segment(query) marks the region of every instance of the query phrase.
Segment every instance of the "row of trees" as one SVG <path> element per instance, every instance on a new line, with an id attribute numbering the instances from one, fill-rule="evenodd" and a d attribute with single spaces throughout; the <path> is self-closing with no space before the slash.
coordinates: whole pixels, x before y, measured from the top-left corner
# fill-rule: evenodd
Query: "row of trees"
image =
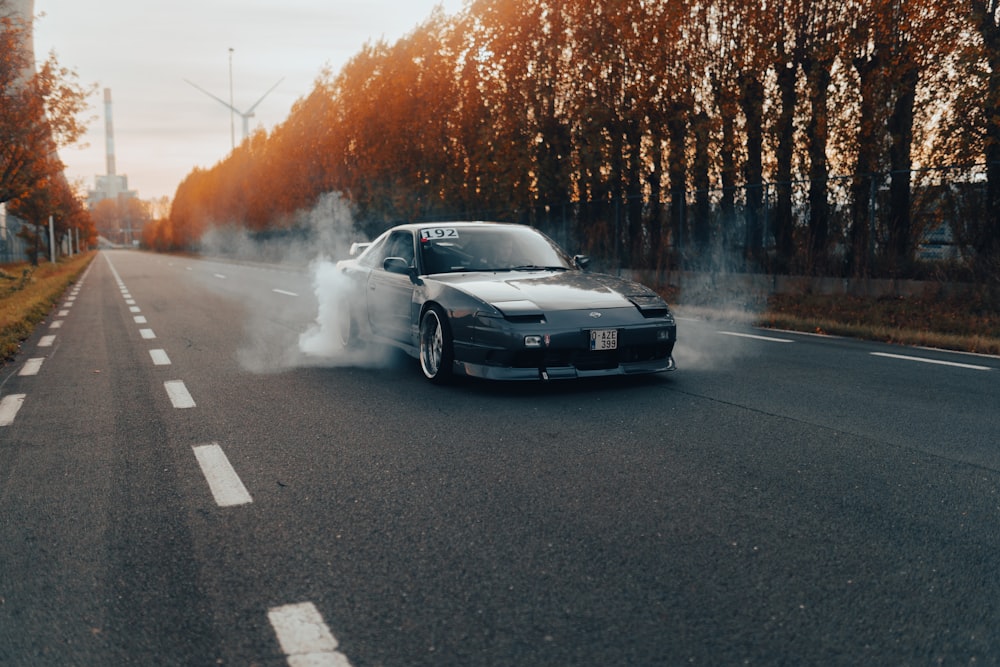
<path id="1" fill-rule="evenodd" d="M 593 251 L 618 247 L 622 264 L 657 266 L 685 259 L 693 264 L 723 248 L 736 248 L 747 264 L 782 271 L 844 272 L 857 275 L 910 270 L 917 241 L 929 225 L 942 221 L 940 211 L 913 216 L 914 190 L 930 186 L 912 176 L 929 165 L 978 165 L 985 178 L 974 211 L 947 220 L 977 271 L 1000 276 L 1000 17 L 996 0 L 638 0 L 471 0 L 460 14 L 448 17 L 439 10 L 397 44 L 370 43 L 337 74 L 325 70 L 283 123 L 269 133 L 259 130 L 215 167 L 190 173 L 176 192 L 169 219 L 148 229 L 147 242 L 163 249 L 190 246 L 210 225 L 231 224 L 258 231 L 285 228 L 324 192 L 340 191 L 355 205 L 362 230 L 371 234 L 398 220 L 448 216 L 505 218 L 535 222 L 556 207 L 571 226 L 576 242 Z M 831 187 L 838 176 L 847 179 L 847 188 Z"/>
<path id="2" fill-rule="evenodd" d="M 59 65 L 55 55 L 51 53 L 36 71 L 30 36 L 30 17 L 18 16 L 4 1 L 0 0 L 0 205 L 6 204 L 7 211 L 32 225 L 21 229 L 34 263 L 48 244 L 47 229 L 51 215 L 55 223 L 57 243 L 76 230 L 83 244 L 96 242 L 92 221 L 80 198 L 63 176 L 64 166 L 58 155 L 59 148 L 76 143 L 86 129 L 79 116 L 86 105 L 86 99 L 93 89 L 80 85 L 75 72 Z"/>

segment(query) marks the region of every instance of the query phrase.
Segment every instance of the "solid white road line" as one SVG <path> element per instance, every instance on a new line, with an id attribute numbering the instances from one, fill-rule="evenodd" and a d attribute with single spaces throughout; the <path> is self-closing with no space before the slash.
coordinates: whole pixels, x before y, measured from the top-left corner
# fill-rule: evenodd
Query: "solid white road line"
<path id="1" fill-rule="evenodd" d="M 297 293 L 280 289 L 274 288 L 276 289 L 271 290 L 276 293 L 284 295 L 293 297 L 297 297 L 298 295 Z"/>
<path id="2" fill-rule="evenodd" d="M 140 335 L 143 339 L 150 340 L 155 339 L 156 337 L 155 333 L 152 329 L 148 328 L 144 328 L 139 330 Z"/>
<path id="3" fill-rule="evenodd" d="M 161 349 L 151 349 L 149 353 L 154 364 L 159 366 L 166 365 L 171 365 L 171 362 L 165 350 Z"/>
<path id="4" fill-rule="evenodd" d="M 32 358 L 28 359 L 18 374 L 20 376 L 34 376 L 38 374 L 45 359 L 43 358 Z"/>
<path id="5" fill-rule="evenodd" d="M 793 343 L 793 340 L 758 335 L 743 333 L 724 331 L 718 331 L 717 333 L 724 335 L 771 342 L 782 343 Z"/>
<path id="6" fill-rule="evenodd" d="M 982 371 L 991 371 L 990 367 L 978 365 L 960 363 L 934 359 L 886 353 L 874 352 L 870 355 L 880 357 L 924 363 L 948 366 L 973 370 Z"/>
<path id="7" fill-rule="evenodd" d="M 40 338 L 38 345 L 38 347 L 51 347 L 56 339 L 56 335 L 47 335 Z"/>
<path id="8" fill-rule="evenodd" d="M 252 503 L 252 498 L 233 468 L 219 445 L 215 443 L 206 445 L 194 446 L 193 450 L 216 502 L 219 506 L 226 507 Z"/>
<path id="9" fill-rule="evenodd" d="M 336 651 L 338 642 L 325 623 L 321 615 L 312 603 L 307 602 L 272 608 L 268 612 L 268 617 L 283 651 L 287 656 L 290 667 L 306 666 L 325 667 L 350 667 L 350 663 L 345 655 Z"/>
<path id="10" fill-rule="evenodd" d="M 26 394 L 11 394 L 0 399 L 0 426 L 7 426 L 12 424 L 16 416 L 24 401 Z"/>
<path id="11" fill-rule="evenodd" d="M 168 381 L 164 382 L 164 386 L 167 392 L 169 398 L 174 408 L 183 409 L 196 407 L 194 400 L 188 391 L 183 381 L 178 380 L 176 381 Z"/>

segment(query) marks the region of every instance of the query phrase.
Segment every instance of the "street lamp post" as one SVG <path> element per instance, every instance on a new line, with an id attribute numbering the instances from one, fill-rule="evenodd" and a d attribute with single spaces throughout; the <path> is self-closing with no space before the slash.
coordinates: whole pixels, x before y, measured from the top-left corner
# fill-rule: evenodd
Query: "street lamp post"
<path id="1" fill-rule="evenodd" d="M 233 88 L 232 65 L 232 61 L 234 49 L 230 46 L 229 51 L 229 71 L 230 105 L 231 125 L 231 149 L 235 150 L 235 130 L 234 111 Z"/>

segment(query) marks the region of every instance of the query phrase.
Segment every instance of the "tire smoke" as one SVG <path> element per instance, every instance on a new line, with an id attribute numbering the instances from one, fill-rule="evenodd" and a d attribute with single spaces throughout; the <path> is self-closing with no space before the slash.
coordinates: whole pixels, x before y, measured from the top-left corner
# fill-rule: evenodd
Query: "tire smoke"
<path id="1" fill-rule="evenodd" d="M 232 226 L 217 226 L 204 235 L 200 243 L 202 255 L 226 257 L 245 262 L 261 262 L 271 265 L 280 265 L 293 272 L 309 272 L 315 301 L 307 296 L 286 302 L 277 301 L 262 309 L 261 303 L 248 303 L 244 337 L 236 358 L 244 370 L 255 373 L 272 373 L 298 367 L 362 366 L 383 366 L 391 354 L 375 346 L 343 347 L 338 334 L 341 314 L 337 312 L 337 306 L 348 287 L 345 277 L 336 270 L 336 259 L 347 258 L 351 243 L 363 240 L 356 230 L 350 206 L 337 192 L 322 195 L 313 209 L 296 213 L 286 232 L 263 237 Z"/>

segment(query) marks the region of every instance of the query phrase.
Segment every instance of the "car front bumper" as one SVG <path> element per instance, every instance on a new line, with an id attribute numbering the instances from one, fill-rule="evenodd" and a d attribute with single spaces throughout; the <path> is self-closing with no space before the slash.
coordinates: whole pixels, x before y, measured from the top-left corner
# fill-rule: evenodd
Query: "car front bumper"
<path id="1" fill-rule="evenodd" d="M 454 369 L 456 373 L 482 378 L 498 380 L 548 380 L 656 373 L 675 370 L 676 366 L 672 354 L 676 338 L 676 325 L 671 321 L 656 321 L 618 327 L 618 345 L 617 349 L 593 351 L 589 349 L 590 339 L 589 329 L 572 327 L 560 330 L 545 327 L 546 334 L 539 336 L 542 327 L 526 327 L 507 332 L 503 337 L 494 337 L 490 345 L 456 342 Z M 537 347 L 527 347 L 524 343 L 526 336 L 543 339 L 544 344 Z"/>
<path id="2" fill-rule="evenodd" d="M 520 381 L 577 379 L 581 378 L 649 374 L 676 370 L 676 365 L 672 356 L 666 358 L 647 361 L 621 363 L 614 367 L 591 369 L 581 369 L 574 366 L 549 366 L 541 365 L 534 367 L 489 365 L 478 363 L 456 361 L 454 364 L 456 372 L 472 377 L 494 380 Z"/>

